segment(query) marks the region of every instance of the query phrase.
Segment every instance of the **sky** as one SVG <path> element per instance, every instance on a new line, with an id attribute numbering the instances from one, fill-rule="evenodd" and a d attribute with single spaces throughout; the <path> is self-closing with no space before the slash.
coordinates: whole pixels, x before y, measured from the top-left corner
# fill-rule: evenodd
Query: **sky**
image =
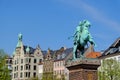
<path id="1" fill-rule="evenodd" d="M 39 44 L 41 49 L 43 50 L 47 50 L 49 48 L 53 50 L 56 50 L 62 48 L 60 47 L 64 47 L 68 48 L 73 47 L 73 39 L 67 39 L 74 34 L 75 30 L 78 25 L 80 21 L 86 20 L 90 21 L 91 25 L 90 32 L 94 40 L 97 45 L 95 48 L 96 51 L 99 51 L 107 49 L 118 37 L 120 37 L 120 9 L 120 0 L 0 0 L 0 49 L 4 49 L 5 52 L 11 55 L 12 55 L 14 50 L 15 50 L 18 40 L 18 34 L 22 32 L 23 38 L 23 44 L 26 45 L 30 46 L 34 48 Z"/>

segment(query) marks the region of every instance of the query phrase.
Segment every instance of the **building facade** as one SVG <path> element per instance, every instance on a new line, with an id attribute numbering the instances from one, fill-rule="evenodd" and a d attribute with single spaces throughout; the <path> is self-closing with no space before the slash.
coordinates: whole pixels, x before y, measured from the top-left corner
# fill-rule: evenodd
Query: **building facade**
<path id="1" fill-rule="evenodd" d="M 39 44 L 34 50 L 34 48 L 27 46 L 23 45 L 22 40 L 22 34 L 19 34 L 18 37 L 18 42 L 13 55 L 13 60 L 12 60 L 13 62 L 12 69 L 13 67 L 12 71 L 13 77 L 12 75 L 12 80 L 30 80 L 30 78 L 35 77 L 39 77 L 38 68 L 39 63 L 43 61 L 43 55 L 41 50 L 39 46 Z"/>
<path id="2" fill-rule="evenodd" d="M 43 68 L 43 79 L 48 80 L 53 80 L 53 56 L 54 52 L 52 50 L 48 49 L 47 53 L 44 55 Z"/>
<path id="3" fill-rule="evenodd" d="M 98 69 L 99 71 L 99 77 L 98 75 L 99 79 L 100 80 L 106 80 L 110 78 L 108 77 L 113 77 L 110 79 L 119 80 L 119 75 L 115 75 L 119 73 L 116 73 L 120 71 L 119 67 L 120 63 L 119 64 L 120 60 L 120 38 L 117 39 L 103 52 L 102 50 L 102 56 L 99 57 L 99 59 L 100 59 L 102 64 L 101 65 Z M 114 60 L 111 60 L 112 59 Z"/>
<path id="4" fill-rule="evenodd" d="M 102 56 L 101 56 L 98 58 L 102 60 L 107 59 L 111 59 L 111 58 L 116 60 L 119 61 L 120 61 L 120 38 L 116 39 L 111 45 L 112 46 L 110 46 L 103 52 Z"/>
<path id="5" fill-rule="evenodd" d="M 67 48 L 69 49 L 64 48 L 63 50 L 63 47 L 55 53 L 56 57 L 54 59 L 54 66 L 53 70 L 54 72 L 54 76 L 59 79 L 64 80 L 65 78 L 65 80 L 69 80 L 69 70 L 65 67 L 67 66 L 65 66 L 67 61 L 70 59 L 72 59 L 72 48 Z M 64 79 L 62 79 L 62 78 L 63 78 Z"/>
<path id="6" fill-rule="evenodd" d="M 40 62 L 38 65 L 38 75 L 40 76 L 38 76 L 40 80 L 42 80 L 43 76 L 43 63 Z"/>

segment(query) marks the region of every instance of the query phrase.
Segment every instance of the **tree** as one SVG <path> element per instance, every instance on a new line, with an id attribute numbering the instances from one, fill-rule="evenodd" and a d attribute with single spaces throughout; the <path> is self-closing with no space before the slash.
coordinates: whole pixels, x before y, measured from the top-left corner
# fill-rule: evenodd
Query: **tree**
<path id="1" fill-rule="evenodd" d="M 99 68 L 98 74 L 99 76 L 98 75 L 99 80 L 119 80 L 120 78 L 120 62 L 114 59 L 105 59 L 107 60 L 103 60 L 100 67 Z"/>
<path id="2" fill-rule="evenodd" d="M 39 80 L 39 78 L 37 77 L 34 77 L 30 78 L 30 80 Z"/>
<path id="3" fill-rule="evenodd" d="M 65 80 L 65 75 L 64 74 L 60 75 L 53 75 L 53 72 L 46 72 L 48 73 L 43 73 L 42 78 L 42 80 Z"/>
<path id="4" fill-rule="evenodd" d="M 4 50 L 0 49 L 0 80 L 10 80 L 10 73 L 8 69 L 8 66 L 6 64 L 6 59 L 7 55 L 5 54 Z"/>
<path id="5" fill-rule="evenodd" d="M 42 80 L 53 80 L 53 72 L 45 72 L 47 73 L 43 73 Z"/>
<path id="6" fill-rule="evenodd" d="M 54 75 L 54 80 L 66 80 L 65 77 L 65 75 L 63 74 L 59 75 L 61 74 L 57 75 Z"/>

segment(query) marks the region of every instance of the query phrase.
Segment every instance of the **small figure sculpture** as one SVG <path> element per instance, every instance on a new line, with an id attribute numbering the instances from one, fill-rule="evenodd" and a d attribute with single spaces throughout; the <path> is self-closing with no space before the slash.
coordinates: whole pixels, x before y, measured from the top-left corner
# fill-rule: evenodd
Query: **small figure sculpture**
<path id="1" fill-rule="evenodd" d="M 18 34 L 18 42 L 16 47 L 21 47 L 22 43 L 22 34 Z"/>
<path id="2" fill-rule="evenodd" d="M 89 21 L 85 20 L 81 22 L 80 22 L 76 29 L 76 30 L 73 36 L 74 37 L 74 41 L 73 54 L 73 59 L 74 59 L 78 58 L 77 53 L 78 53 L 78 49 L 81 54 L 81 56 L 83 56 L 85 48 L 85 47 L 89 41 L 91 45 L 95 45 L 95 44 L 92 37 L 89 32 L 88 29 L 89 31 L 90 26 L 91 26 Z"/>
<path id="3" fill-rule="evenodd" d="M 18 40 L 21 41 L 22 41 L 22 36 L 21 32 L 18 36 Z"/>

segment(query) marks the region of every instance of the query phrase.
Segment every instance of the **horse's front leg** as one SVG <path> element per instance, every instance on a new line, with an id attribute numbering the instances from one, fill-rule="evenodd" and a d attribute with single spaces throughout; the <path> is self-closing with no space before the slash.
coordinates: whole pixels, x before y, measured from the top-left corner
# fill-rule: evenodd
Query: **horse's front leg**
<path id="1" fill-rule="evenodd" d="M 73 52 L 73 60 L 75 60 L 77 56 L 77 45 L 74 45 Z"/>

